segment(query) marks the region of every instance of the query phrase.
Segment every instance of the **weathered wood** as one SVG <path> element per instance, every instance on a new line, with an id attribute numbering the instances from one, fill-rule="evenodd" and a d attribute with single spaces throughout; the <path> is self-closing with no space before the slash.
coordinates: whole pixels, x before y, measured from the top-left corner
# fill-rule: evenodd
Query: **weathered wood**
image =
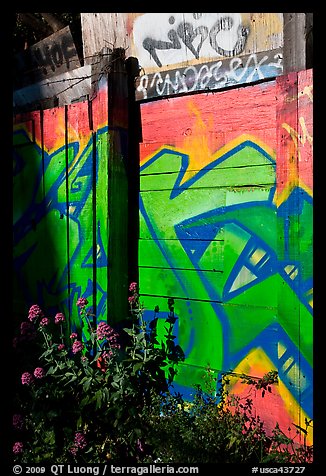
<path id="1" fill-rule="evenodd" d="M 72 321 L 72 326 L 81 329 L 81 322 L 74 316 L 78 315 L 76 304 L 77 299 L 82 296 L 87 298 L 91 307 L 96 311 L 96 293 L 89 283 L 94 283 L 94 276 L 96 268 L 96 263 L 93 258 L 94 243 L 93 198 L 95 190 L 93 160 L 95 160 L 96 154 L 90 129 L 89 107 L 87 101 L 78 104 L 66 106 L 67 150 L 66 162 L 67 170 L 66 174 L 67 200 L 67 208 L 69 245 L 68 254 L 71 315 L 75 317 Z M 83 330 L 87 334 L 87 324 Z"/>
<path id="2" fill-rule="evenodd" d="M 95 249 L 93 251 L 93 259 L 96 263 L 96 281 L 93 285 L 94 293 L 96 287 L 96 295 L 97 301 L 96 312 L 96 317 L 97 321 L 108 319 L 107 312 L 108 278 L 109 245 L 109 228 L 108 205 L 109 193 L 108 184 L 109 140 L 107 123 L 108 119 L 107 77 L 103 77 L 100 81 L 98 90 L 95 98 L 90 102 L 92 114 L 93 140 L 96 140 L 95 149 L 96 154 L 93 158 L 93 172 L 96 178 L 96 184 L 93 197 L 93 221 L 95 228 L 93 235 Z"/>
<path id="3" fill-rule="evenodd" d="M 92 64 L 92 63 L 100 51 L 105 47 L 112 49 L 117 48 L 122 48 L 126 49 L 130 47 L 130 42 L 129 29 L 127 25 L 131 18 L 135 17 L 139 14 L 133 13 L 126 14 L 124 13 L 81 13 L 81 20 L 84 58 L 85 64 Z M 128 50 L 128 56 L 132 56 L 131 52 Z"/>
<path id="4" fill-rule="evenodd" d="M 17 87 L 22 86 L 72 70 L 81 66 L 69 25 L 35 44 L 23 52 L 15 56 L 14 69 L 14 83 Z"/>
<path id="5" fill-rule="evenodd" d="M 81 19 L 85 60 L 100 51 L 102 47 L 117 48 L 121 47 L 127 49 L 127 55 L 137 57 L 144 68 L 152 68 L 161 63 L 173 69 L 173 64 L 206 58 L 236 56 L 239 52 L 245 55 L 254 52 L 266 51 L 282 47 L 283 35 L 283 22 L 282 13 L 206 13 L 202 14 L 182 13 L 81 13 Z M 170 61 L 164 60 L 164 56 L 169 57 Z"/>
<path id="6" fill-rule="evenodd" d="M 108 315 L 111 323 L 116 323 L 126 316 L 128 311 L 128 190 L 127 171 L 128 151 L 127 147 L 128 139 L 128 95 L 127 78 L 124 59 L 121 55 L 123 50 L 119 49 L 112 51 L 110 72 L 108 76 L 108 116 L 109 152 L 108 175 L 108 188 L 109 240 L 108 283 Z"/>
<path id="7" fill-rule="evenodd" d="M 33 259 L 39 260 L 40 264 L 35 278 L 44 284 L 40 298 L 42 302 L 46 303 L 47 308 L 61 308 L 68 320 L 70 316 L 69 309 L 69 264 L 67 267 L 69 241 L 68 236 L 68 229 L 69 223 L 67 209 L 66 178 L 66 156 L 65 139 L 66 133 L 65 112 L 64 108 L 56 108 L 47 110 L 42 113 L 43 119 L 43 163 L 42 178 L 44 186 L 44 202 L 39 224 L 41 234 L 38 245 L 37 252 L 32 255 Z M 32 263 L 29 263 L 30 269 L 33 270 Z"/>
<path id="8" fill-rule="evenodd" d="M 307 56 L 306 55 L 306 13 L 283 13 L 284 19 L 284 37 L 283 60 L 284 74 L 306 69 Z"/>
<path id="9" fill-rule="evenodd" d="M 230 59 L 221 59 L 196 65 L 188 65 L 184 67 L 166 71 L 159 71 L 152 73 L 141 73 L 136 82 L 136 100 L 148 99 L 154 97 L 162 97 L 203 90 L 209 91 L 237 85 L 246 84 L 256 81 L 276 77 L 282 74 L 283 70 L 282 49 L 278 49 L 259 53 L 251 53 L 250 55 L 233 57 Z"/>
<path id="10" fill-rule="evenodd" d="M 146 267 L 167 268 L 170 264 L 162 250 L 168 250 L 171 257 L 177 254 L 183 248 L 184 259 L 182 262 L 182 255 L 178 262 L 178 266 L 189 266 L 189 257 L 196 257 L 196 251 L 203 249 L 205 250 L 205 265 L 201 264 L 204 270 L 214 271 L 212 270 L 223 271 L 224 245 L 224 240 L 198 240 L 193 239 L 185 240 L 159 240 L 139 239 L 139 261 L 142 267 Z"/>
<path id="11" fill-rule="evenodd" d="M 277 94 L 278 98 L 277 109 L 278 138 L 277 199 L 279 220 L 277 232 L 281 238 L 286 227 L 285 247 L 279 239 L 278 253 L 284 264 L 284 273 L 278 287 L 278 294 L 279 298 L 278 311 L 279 320 L 287 333 L 291 335 L 294 341 L 300 342 L 299 346 L 292 350 L 291 360 L 299 363 L 291 368 L 285 361 L 281 369 L 281 376 L 288 374 L 292 385 L 297 391 L 298 408 L 293 409 L 293 418 L 298 421 L 300 426 L 304 424 L 304 418 L 300 408 L 307 403 L 304 391 L 306 386 L 306 378 L 303 374 L 299 356 L 303 355 L 308 362 L 312 363 L 312 306 L 311 300 L 312 296 L 312 244 L 311 240 L 312 220 L 312 210 L 307 207 L 310 198 L 303 200 L 304 196 L 312 195 L 312 172 L 311 168 L 312 146 L 311 114 L 312 106 L 312 85 L 311 76 L 305 72 L 301 73 L 293 72 L 277 80 Z M 295 293 L 289 293 L 286 284 L 290 282 L 302 289 L 301 299 L 306 306 L 300 304 Z M 294 71 L 298 67 L 295 50 L 290 64 Z M 286 355 L 287 349 L 281 347 L 279 351 L 280 355 Z M 291 319 L 286 318 L 291 312 Z M 296 267 L 296 263 L 300 263 L 300 267 Z"/>
<path id="12" fill-rule="evenodd" d="M 275 94 L 275 82 L 271 81 L 266 83 L 214 93 L 187 95 L 171 99 L 164 99 L 141 104 L 143 141 L 140 145 L 141 161 L 141 173 L 149 173 L 146 164 L 163 154 L 162 149 L 171 149 L 171 155 L 164 160 L 159 160 L 160 172 L 180 171 L 181 161 L 184 154 L 189 156 L 188 170 L 197 170 L 210 164 L 215 159 L 236 150 L 246 141 L 250 141 L 252 145 L 259 144 L 273 157 L 276 149 L 275 122 L 275 109 L 270 105 L 276 103 Z M 243 165 L 252 163 L 251 162 L 244 159 Z M 175 165 L 178 160 L 178 168 L 174 169 Z M 180 153 L 179 159 L 175 156 Z M 156 166 L 152 163 L 151 168 Z"/>
<path id="13" fill-rule="evenodd" d="M 271 165 L 248 166 L 233 168 L 231 175 L 229 168 L 210 169 L 209 178 L 198 171 L 197 176 L 202 177 L 192 183 L 192 190 L 204 188 L 212 188 L 212 181 L 214 184 L 214 188 L 223 187 L 229 187 L 256 186 L 273 184 L 275 180 L 275 167 Z M 171 183 L 175 183 L 173 189 L 174 193 L 178 193 L 188 188 L 187 181 L 179 186 L 178 181 L 179 173 L 170 173 L 169 176 L 162 174 L 141 176 L 140 184 L 140 188 L 142 192 L 150 191 L 171 190 Z"/>
<path id="14" fill-rule="evenodd" d="M 126 57 L 136 57 L 140 67 L 140 78 L 137 84 L 137 100 L 153 97 L 206 89 L 216 89 L 231 85 L 250 82 L 282 74 L 283 20 L 282 13 L 141 13 L 81 13 L 84 52 L 86 64 L 104 47 L 126 49 Z"/>
<path id="15" fill-rule="evenodd" d="M 162 296 L 162 282 L 166 282 L 165 290 L 167 296 L 172 296 L 176 298 L 193 299 L 203 299 L 203 282 L 209 283 L 222 293 L 224 282 L 225 284 L 225 276 L 222 272 L 216 271 L 207 271 L 192 269 L 191 270 L 183 269 L 174 270 L 173 268 L 154 268 L 139 267 L 139 277 L 143 292 L 148 293 L 154 296 Z M 220 300 L 216 298 L 217 302 Z"/>
<path id="16" fill-rule="evenodd" d="M 56 105 L 61 106 L 70 104 L 75 101 L 85 98 L 91 91 L 91 66 L 87 65 L 65 73 L 59 74 L 54 77 L 40 81 L 34 84 L 13 91 L 13 106 L 16 111 L 27 109 L 36 109 L 38 108 L 45 109 L 52 106 L 45 107 L 44 101 L 53 99 L 56 100 Z"/>

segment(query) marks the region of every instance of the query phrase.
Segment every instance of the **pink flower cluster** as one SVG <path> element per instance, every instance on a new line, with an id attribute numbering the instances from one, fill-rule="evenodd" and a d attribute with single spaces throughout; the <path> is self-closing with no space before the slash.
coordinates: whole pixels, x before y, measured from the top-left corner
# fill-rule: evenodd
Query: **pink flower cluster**
<path id="1" fill-rule="evenodd" d="M 80 341 L 76 340 L 76 342 L 75 340 L 72 346 L 72 352 L 75 354 L 79 352 L 84 348 L 84 344 Z"/>
<path id="2" fill-rule="evenodd" d="M 79 432 L 76 432 L 75 434 L 74 443 L 78 448 L 83 449 L 87 446 L 87 442 L 85 437 L 83 433 Z"/>
<path id="3" fill-rule="evenodd" d="M 79 449 L 82 450 L 87 446 L 87 441 L 83 433 L 79 432 L 76 432 L 75 435 L 74 442 L 70 449 L 69 448 L 70 453 L 74 456 L 76 455 Z"/>
<path id="4" fill-rule="evenodd" d="M 102 357 L 107 360 L 109 360 L 113 355 L 113 351 L 111 350 L 106 350 L 102 352 Z M 120 345 L 118 344 L 112 346 L 113 348 L 120 349 Z"/>
<path id="5" fill-rule="evenodd" d="M 101 340 L 107 338 L 111 338 L 112 340 L 115 336 L 116 339 L 118 336 L 112 327 L 108 324 L 103 321 L 102 321 L 98 324 L 96 332 L 98 339 Z"/>
<path id="6" fill-rule="evenodd" d="M 13 446 L 13 453 L 18 454 L 22 453 L 23 451 L 23 443 L 21 442 L 16 442 Z"/>
<path id="7" fill-rule="evenodd" d="M 129 291 L 131 292 L 135 292 L 137 289 L 137 283 L 135 282 L 131 282 L 129 287 Z"/>
<path id="8" fill-rule="evenodd" d="M 39 316 L 40 318 L 44 317 L 44 314 L 40 307 L 36 304 L 30 307 L 28 315 L 28 319 L 32 322 L 38 318 Z"/>
<path id="9" fill-rule="evenodd" d="M 44 369 L 40 367 L 38 367 L 34 369 L 33 375 L 29 372 L 24 372 L 21 377 L 21 381 L 23 385 L 27 385 L 28 386 L 32 384 L 34 382 L 34 377 L 37 378 L 38 379 L 42 379 L 45 375 L 46 374 Z"/>
<path id="10" fill-rule="evenodd" d="M 128 301 L 132 308 L 134 303 L 136 306 L 139 296 L 137 292 L 137 286 L 138 286 L 136 282 L 131 282 L 129 286 L 129 290 L 132 294 L 132 295 L 128 297 Z"/>
<path id="11" fill-rule="evenodd" d="M 88 300 L 86 298 L 82 297 L 78 298 L 78 299 L 76 303 L 77 307 L 81 307 L 79 308 L 84 309 L 88 303 Z"/>
<path id="12" fill-rule="evenodd" d="M 40 379 L 44 377 L 45 376 L 45 372 L 43 368 L 39 367 L 37 367 L 36 369 L 35 367 L 34 373 L 34 377 L 38 379 Z"/>
<path id="13" fill-rule="evenodd" d="M 28 386 L 32 384 L 34 379 L 32 374 L 28 372 L 24 372 L 21 377 L 21 381 L 23 385 L 27 385 Z"/>
<path id="14" fill-rule="evenodd" d="M 65 321 L 65 317 L 63 313 L 57 313 L 54 320 L 55 324 L 58 324 Z"/>
<path id="15" fill-rule="evenodd" d="M 49 318 L 45 317 L 41 319 L 40 325 L 41 327 L 45 327 L 49 325 L 50 321 Z"/>
<path id="16" fill-rule="evenodd" d="M 62 343 L 58 345 L 58 350 L 61 351 L 65 349 L 65 345 Z"/>
<path id="17" fill-rule="evenodd" d="M 106 339 L 107 343 L 109 344 L 110 348 L 109 350 L 105 350 L 102 354 L 102 357 L 108 359 L 113 355 L 113 349 L 120 349 L 120 345 L 118 342 L 118 338 L 119 336 L 113 328 L 109 325 L 103 321 L 99 323 L 99 324 L 96 331 L 98 339 L 101 340 Z"/>

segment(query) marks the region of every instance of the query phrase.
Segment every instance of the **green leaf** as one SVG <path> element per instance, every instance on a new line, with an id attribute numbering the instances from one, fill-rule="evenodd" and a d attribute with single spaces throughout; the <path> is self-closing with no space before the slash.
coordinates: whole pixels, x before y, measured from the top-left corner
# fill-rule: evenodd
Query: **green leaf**
<path id="1" fill-rule="evenodd" d="M 96 409 L 99 409 L 101 407 L 102 401 L 102 390 L 98 390 L 95 394 L 96 400 Z"/>
<path id="2" fill-rule="evenodd" d="M 84 407 L 86 405 L 90 402 L 90 398 L 87 394 L 81 401 L 80 403 L 80 407 Z"/>
<path id="3" fill-rule="evenodd" d="M 91 384 L 92 379 L 91 378 L 87 378 L 83 384 L 83 389 L 86 393 L 89 389 Z"/>
<path id="4" fill-rule="evenodd" d="M 144 333 L 142 332 L 138 333 L 136 336 L 136 340 L 139 341 L 143 339 L 144 339 Z"/>
<path id="5" fill-rule="evenodd" d="M 57 368 L 52 366 L 48 369 L 47 374 L 48 375 L 50 375 L 55 373 L 56 369 Z"/>
<path id="6" fill-rule="evenodd" d="M 134 364 L 133 368 L 133 372 L 134 374 L 143 367 L 143 362 L 139 362 L 139 363 Z"/>

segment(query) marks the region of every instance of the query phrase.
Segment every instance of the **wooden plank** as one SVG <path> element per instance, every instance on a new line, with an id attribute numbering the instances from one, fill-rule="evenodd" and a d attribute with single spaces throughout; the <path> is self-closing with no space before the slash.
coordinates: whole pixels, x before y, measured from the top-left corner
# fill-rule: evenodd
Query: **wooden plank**
<path id="1" fill-rule="evenodd" d="M 109 138 L 108 188 L 109 192 L 108 210 L 109 218 L 109 238 L 108 313 L 110 317 L 110 322 L 115 323 L 121 320 L 122 316 L 126 316 L 128 311 L 128 202 L 128 179 L 127 175 L 128 139 L 128 97 L 127 78 L 124 61 L 120 54 L 121 50 L 112 53 L 112 65 L 108 79 L 108 116 Z"/>
<path id="2" fill-rule="evenodd" d="M 139 239 L 139 265 L 143 267 L 157 267 L 162 268 L 167 267 L 171 264 L 165 255 L 164 251 L 168 249 L 169 257 L 178 256 L 178 266 L 193 266 L 189 262 L 189 257 L 196 256 L 196 251 L 200 251 L 205 250 L 205 260 L 206 266 L 202 263 L 202 269 L 213 271 L 213 268 L 217 270 L 223 270 L 224 242 L 223 240 L 182 240 L 154 240 L 147 240 Z"/>
<path id="3" fill-rule="evenodd" d="M 16 87 L 20 87 L 47 78 L 72 70 L 81 66 L 69 25 L 44 39 L 36 43 L 22 53 L 14 57 L 15 62 L 14 64 L 15 72 L 14 76 Z"/>
<path id="4" fill-rule="evenodd" d="M 162 290 L 166 291 L 166 297 L 170 296 L 176 298 L 213 300 L 211 301 L 221 302 L 221 297 L 225 280 L 224 272 L 214 271 L 205 271 L 193 269 L 179 269 L 175 270 L 170 268 L 157 268 L 139 267 L 139 278 L 142 288 L 142 294 L 149 294 L 155 296 L 162 296 Z M 203 280 L 216 290 L 214 293 L 215 297 L 208 294 L 203 285 Z"/>
<path id="5" fill-rule="evenodd" d="M 13 304 L 16 317 L 21 316 L 22 320 L 26 319 L 27 306 L 39 301 L 38 286 L 38 269 L 40 256 L 36 256 L 38 244 L 42 239 L 42 231 L 38 225 L 41 218 L 41 212 L 43 208 L 44 190 L 43 185 L 42 136 L 41 114 L 39 110 L 25 115 L 15 118 L 13 149 L 13 249 L 13 264 L 14 268 L 13 279 Z"/>
<path id="6" fill-rule="evenodd" d="M 79 297 L 87 298 L 90 306 L 94 306 L 96 299 L 93 288 L 94 268 L 94 234 L 93 211 L 94 176 L 93 161 L 95 156 L 92 134 L 90 130 L 89 108 L 88 101 L 71 105 L 66 107 L 67 133 L 67 160 L 68 164 L 67 173 L 67 189 L 68 193 L 67 200 L 69 207 L 67 211 L 69 220 L 69 284 L 71 296 L 71 312 L 73 317 L 72 324 L 73 328 L 81 329 L 82 323 L 77 313 L 76 302 Z M 86 324 L 83 330 L 88 336 Z"/>
<path id="7" fill-rule="evenodd" d="M 211 301 L 217 303 L 223 303 L 223 288 L 227 277 L 220 271 L 208 271 L 199 269 L 159 268 L 143 267 L 139 266 L 139 277 L 142 287 L 142 293 L 157 296 L 172 297 L 178 299 Z"/>
<path id="8" fill-rule="evenodd" d="M 293 190 L 298 186 L 298 153 L 296 145 L 287 129 L 297 130 L 298 122 L 298 82 L 297 73 L 291 73 L 277 80 L 277 94 L 278 98 L 277 109 L 277 131 L 278 145 L 277 192 L 277 199 L 279 214 L 282 210 L 281 205 L 284 207 Z M 291 219 L 286 225 L 286 235 L 284 231 L 284 224 L 281 219 L 278 223 L 277 231 L 279 235 L 278 254 L 283 263 L 284 270 L 283 277 L 278 287 L 279 302 L 278 307 L 278 320 L 287 333 L 295 344 L 294 360 L 300 362 L 301 343 L 300 328 L 300 308 L 298 299 L 294 292 L 288 292 L 289 288 L 286 284 L 291 282 L 292 278 L 294 279 L 296 274 L 293 266 L 300 258 L 298 238 L 298 223 L 299 219 L 297 205 L 297 198 L 294 193 L 293 199 L 288 202 L 288 213 Z M 292 372 L 292 385 L 296 388 L 300 388 L 300 366 L 295 366 Z M 300 422 L 300 402 L 295 411 L 294 420 Z M 280 356 L 287 350 L 284 344 L 278 348 Z"/>
<path id="9" fill-rule="evenodd" d="M 188 154 L 182 152 L 184 148 L 183 144 L 176 140 L 176 144 L 172 147 L 166 146 L 161 148 L 158 142 L 156 148 L 153 143 L 143 143 L 141 149 L 146 157 L 146 147 L 157 151 L 150 158 L 141 165 L 140 172 L 141 180 L 146 176 L 174 173 L 181 175 L 184 183 L 184 176 L 188 177 L 202 176 L 206 172 L 215 168 L 231 175 L 231 169 L 241 168 L 242 170 L 246 167 L 258 166 L 274 164 L 274 158 L 270 156 L 261 148 L 257 146 L 253 137 L 244 135 L 235 142 L 233 147 L 227 144 L 219 149 L 213 154 L 206 157 L 205 163 L 203 158 L 203 167 L 199 169 L 199 163 L 200 157 L 196 157 L 196 161 Z M 203 157 L 206 151 L 203 151 Z"/>
<path id="10" fill-rule="evenodd" d="M 90 94 L 91 88 L 91 66 L 88 65 L 78 68 L 56 75 L 55 78 L 47 78 L 28 86 L 14 90 L 13 95 L 13 102 L 14 108 L 18 110 L 27 106 L 36 108 L 39 103 L 44 102 L 44 100 L 54 98 L 60 106 L 71 103 Z"/>
<path id="11" fill-rule="evenodd" d="M 201 172 L 197 174 L 200 178 L 192 182 L 192 190 L 204 188 L 211 189 L 214 182 L 214 188 L 225 187 L 235 187 L 239 188 L 243 186 L 247 187 L 274 184 L 275 180 L 275 167 L 272 165 L 262 165 L 260 166 L 247 166 L 229 169 L 220 168 L 216 169 L 211 169 L 209 174 Z M 170 173 L 169 175 L 165 174 L 161 174 L 141 176 L 140 183 L 140 188 L 141 192 L 167 190 L 171 190 L 171 182 L 175 184 L 173 188 L 175 193 L 181 192 L 190 186 L 187 182 L 178 186 L 180 178 L 180 173 Z"/>
<path id="12" fill-rule="evenodd" d="M 34 284 L 38 290 L 38 301 L 49 313 L 59 309 L 68 316 L 68 307 L 67 302 L 68 298 L 67 287 L 68 280 L 67 271 L 67 222 L 65 214 L 65 138 L 64 112 L 61 108 L 42 113 L 41 145 L 42 149 L 42 166 L 40 171 L 44 196 L 41 206 L 37 211 L 36 227 L 38 235 L 29 264 L 31 268 L 31 274 L 29 278 L 30 285 Z M 32 175 L 36 175 L 35 169 Z"/>
<path id="13" fill-rule="evenodd" d="M 303 189 L 312 197 L 313 191 L 313 69 L 298 72 L 298 130 L 296 134 L 293 130 L 292 133 L 292 140 L 297 141 L 298 153 L 298 164 L 299 182 Z"/>
<path id="14" fill-rule="evenodd" d="M 236 56 L 240 53 L 244 55 L 264 51 L 281 48 L 283 44 L 283 18 L 282 13 L 234 13 L 228 14 L 216 13 L 193 14 L 189 13 L 81 13 L 81 18 L 84 54 L 87 59 L 98 52 L 104 46 L 125 48 L 128 56 L 133 56 L 138 58 L 143 68 L 147 70 L 157 68 L 161 64 L 164 69 L 173 69 L 175 64 L 190 63 L 203 63 L 202 59 L 207 59 Z"/>
<path id="15" fill-rule="evenodd" d="M 313 395 L 311 390 L 313 377 L 313 359 L 315 346 L 314 339 L 313 300 L 314 254 L 317 249 L 314 242 L 313 182 L 314 175 L 313 150 L 313 69 L 298 72 L 298 127 L 297 134 L 292 135 L 292 141 L 297 137 L 298 157 L 298 182 L 301 189 L 301 196 L 305 198 L 303 209 L 299 205 L 298 214 L 299 226 L 297 238 L 301 262 L 300 291 L 301 299 L 299 312 L 300 350 L 312 367 L 309 374 L 301 364 L 299 381 L 300 389 L 300 403 L 305 408 L 308 404 L 312 408 Z M 300 420 L 303 424 L 303 416 Z"/>
<path id="16" fill-rule="evenodd" d="M 306 69 L 306 13 L 283 13 L 284 19 L 284 74 L 298 71 Z"/>
<path id="17" fill-rule="evenodd" d="M 119 48 L 125 48 L 129 56 L 130 36 L 127 22 L 138 14 L 129 13 L 127 17 L 125 13 L 81 13 L 81 24 L 82 30 L 83 48 L 85 64 L 90 64 L 94 61 L 94 57 L 101 51 L 103 47 L 109 47 L 110 49 Z"/>
<path id="18" fill-rule="evenodd" d="M 199 239 L 206 239 L 200 227 L 208 223 L 216 223 L 216 234 L 219 228 L 218 223 L 231 218 L 237 221 L 244 213 L 247 221 L 255 219 L 250 212 L 250 206 L 255 212 L 257 217 L 275 213 L 275 208 L 270 206 L 266 207 L 271 191 L 271 187 L 235 187 L 231 190 L 226 188 L 194 189 L 185 190 L 171 199 L 171 190 L 141 192 L 141 214 L 144 218 L 140 223 L 140 238 L 149 238 L 153 232 L 158 239 L 171 239 L 176 238 L 176 231 L 175 226 L 182 224 L 184 234 L 187 230 L 187 223 L 190 228 L 198 225 L 198 231 L 195 236 Z M 246 203 L 245 207 L 238 206 Z M 149 226 L 152 232 L 147 231 Z M 255 226 L 259 226 L 258 222 Z"/>
<path id="19" fill-rule="evenodd" d="M 219 158 L 225 157 L 240 150 L 246 143 L 262 155 L 268 155 L 275 160 L 276 142 L 275 125 L 275 80 L 262 84 L 211 94 L 199 94 L 177 97 L 172 100 L 165 99 L 141 104 L 142 130 L 143 142 L 140 147 L 141 161 L 141 173 L 151 173 L 147 169 L 147 164 L 154 166 L 153 162 L 161 157 L 162 172 L 179 170 L 184 157 L 188 156 L 189 160 L 187 164 L 188 170 L 198 170 L 204 167 L 208 167 L 210 163 Z M 172 169 L 170 164 L 178 159 L 179 154 L 179 169 Z M 244 153 L 242 165 L 249 165 L 253 159 L 251 154 L 250 160 L 246 160 Z M 162 160 L 164 154 L 170 152 L 169 160 Z M 257 164 L 256 160 L 252 165 Z"/>
<path id="20" fill-rule="evenodd" d="M 137 82 L 136 100 L 139 100 L 201 90 L 214 90 L 232 85 L 248 83 L 282 74 L 283 20 L 282 13 L 204 13 L 200 14 L 184 13 L 81 13 L 83 44 L 86 64 L 105 46 L 112 48 L 124 48 L 127 56 L 137 58 L 140 66 L 140 76 Z"/>
<path id="21" fill-rule="evenodd" d="M 107 83 L 106 78 L 102 78 L 99 87 L 98 93 L 91 103 L 92 111 L 93 132 L 96 142 L 96 154 L 94 158 L 96 167 L 96 186 L 94 191 L 96 208 L 93 212 L 96 217 L 96 233 L 94 233 L 94 246 L 96 246 L 96 279 L 95 283 L 96 289 L 96 317 L 97 321 L 108 319 L 107 310 L 108 288 L 109 248 L 109 232 L 110 234 L 108 207 L 109 194 L 108 179 L 109 150 L 108 117 L 108 100 Z"/>
<path id="22" fill-rule="evenodd" d="M 252 53 L 246 56 L 237 56 L 230 59 L 217 60 L 203 63 L 199 65 L 189 65 L 177 68 L 172 70 L 141 74 L 136 81 L 136 100 L 140 101 L 146 99 L 157 97 L 164 97 L 184 93 L 188 93 L 202 90 L 213 91 L 223 88 L 245 84 L 282 75 L 283 71 L 283 60 L 282 49 L 278 49 L 256 53 Z"/>
<path id="23" fill-rule="evenodd" d="M 227 190 L 223 188 L 212 189 L 211 190 L 203 189 L 197 189 L 194 194 L 194 190 L 185 190 L 171 201 L 171 190 L 162 191 L 144 192 L 140 195 L 142 200 L 141 207 L 141 213 L 145 212 L 147 216 L 146 220 L 151 222 L 154 226 L 154 230 L 158 238 L 169 239 L 176 237 L 174 228 L 174 224 L 180 223 L 193 216 L 201 215 L 214 209 L 225 207 L 226 194 Z M 140 237 L 146 238 L 146 234 L 144 234 L 140 230 Z"/>

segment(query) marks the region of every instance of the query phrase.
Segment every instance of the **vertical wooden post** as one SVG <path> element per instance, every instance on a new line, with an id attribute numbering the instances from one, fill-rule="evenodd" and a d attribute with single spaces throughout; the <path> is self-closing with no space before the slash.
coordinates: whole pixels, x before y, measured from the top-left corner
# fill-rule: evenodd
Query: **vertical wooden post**
<path id="1" fill-rule="evenodd" d="M 311 67 L 312 31 L 312 14 L 308 13 L 283 13 L 284 23 L 284 37 L 283 41 L 284 45 L 283 50 L 283 68 L 284 74 L 304 70 Z"/>
<path id="2" fill-rule="evenodd" d="M 284 345 L 281 339 L 278 348 L 279 369 L 280 379 L 289 383 L 299 405 L 290 407 L 291 419 L 304 429 L 306 416 L 303 410 L 311 405 L 312 390 L 309 378 L 305 373 L 307 368 L 305 362 L 312 366 L 313 333 L 312 306 L 311 256 L 312 250 L 312 115 L 312 70 L 299 73 L 293 72 L 277 79 L 277 199 L 278 221 L 280 241 L 278 252 L 279 260 L 282 265 L 282 281 L 278 291 L 278 320 L 296 346 Z M 308 438 L 312 437 L 309 429 Z M 288 292 L 292 288 L 296 292 Z"/>
<path id="3" fill-rule="evenodd" d="M 135 100 L 135 79 L 139 74 L 139 64 L 137 58 L 133 57 L 128 57 L 126 61 L 126 69 L 128 77 L 128 211 L 128 270 L 129 282 L 139 282 L 138 258 L 139 228 L 139 202 L 140 180 L 140 155 L 139 144 L 142 140 L 140 106 L 140 102 Z"/>
<path id="4" fill-rule="evenodd" d="M 109 149 L 108 178 L 108 208 L 109 232 L 108 279 L 108 321 L 113 324 L 125 319 L 128 311 L 128 180 L 127 176 L 128 134 L 128 88 L 124 49 L 120 48 L 112 51 L 109 57 L 108 92 L 108 132 L 109 136 L 108 145 Z"/>

